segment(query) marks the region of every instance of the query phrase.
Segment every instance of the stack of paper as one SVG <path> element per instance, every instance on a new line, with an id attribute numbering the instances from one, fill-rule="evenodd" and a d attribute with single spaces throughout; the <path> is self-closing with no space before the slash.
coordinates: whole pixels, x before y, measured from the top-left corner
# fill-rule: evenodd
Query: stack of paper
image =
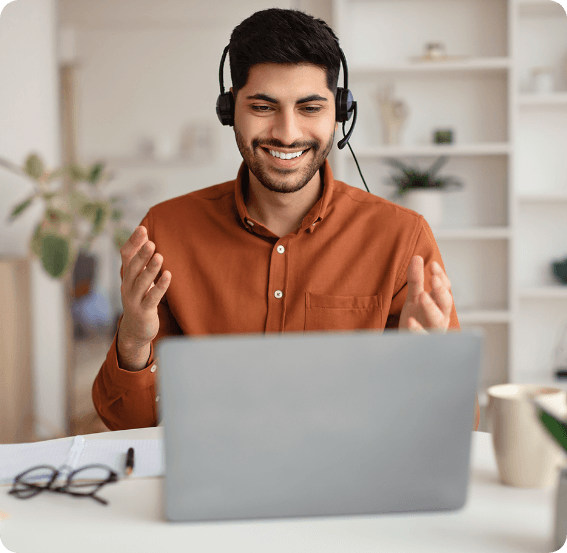
<path id="1" fill-rule="evenodd" d="M 119 439 L 99 439 L 87 440 L 82 436 L 71 437 L 32 443 L 0 445 L 0 485 L 12 484 L 17 475 L 32 467 L 40 465 L 48 465 L 59 469 L 65 464 L 72 470 L 91 464 L 101 464 L 106 465 L 115 471 L 121 479 L 125 475 L 125 461 L 128 448 L 133 447 L 135 452 L 134 469 L 129 478 L 136 477 L 150 477 L 163 476 L 165 472 L 164 452 L 162 439 L 141 439 L 137 440 Z"/>

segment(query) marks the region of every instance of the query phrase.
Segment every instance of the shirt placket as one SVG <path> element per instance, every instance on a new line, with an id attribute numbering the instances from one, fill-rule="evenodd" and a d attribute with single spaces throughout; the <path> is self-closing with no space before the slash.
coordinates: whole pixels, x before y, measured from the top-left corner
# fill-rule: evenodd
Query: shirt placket
<path id="1" fill-rule="evenodd" d="M 266 321 L 265 332 L 282 332 L 284 329 L 284 323 L 287 300 L 286 281 L 286 271 L 289 261 L 288 247 L 289 243 L 289 237 L 278 240 L 273 248 L 270 263 L 268 287 L 268 311 Z"/>

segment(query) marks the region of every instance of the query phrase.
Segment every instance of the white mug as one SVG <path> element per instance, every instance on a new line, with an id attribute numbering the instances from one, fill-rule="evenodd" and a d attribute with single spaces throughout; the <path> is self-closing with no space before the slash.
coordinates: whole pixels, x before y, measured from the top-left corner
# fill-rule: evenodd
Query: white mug
<path id="1" fill-rule="evenodd" d="M 531 384 L 503 384 L 490 387 L 488 391 L 487 422 L 491 430 L 494 450 L 501 482 L 508 485 L 524 488 L 545 488 L 557 485 L 559 471 L 567 465 L 567 454 L 549 433 L 537 416 L 537 410 L 530 400 L 535 398 L 537 403 L 556 416 L 563 419 L 567 416 L 567 393 L 561 389 Z"/>

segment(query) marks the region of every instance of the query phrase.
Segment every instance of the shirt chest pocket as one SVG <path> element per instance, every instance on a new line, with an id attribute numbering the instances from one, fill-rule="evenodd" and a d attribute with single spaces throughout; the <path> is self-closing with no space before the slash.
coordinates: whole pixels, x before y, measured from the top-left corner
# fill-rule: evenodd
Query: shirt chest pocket
<path id="1" fill-rule="evenodd" d="M 336 296 L 317 294 L 306 292 L 305 331 L 336 330 L 377 329 L 383 329 L 382 318 L 382 300 L 381 295 L 373 296 Z"/>

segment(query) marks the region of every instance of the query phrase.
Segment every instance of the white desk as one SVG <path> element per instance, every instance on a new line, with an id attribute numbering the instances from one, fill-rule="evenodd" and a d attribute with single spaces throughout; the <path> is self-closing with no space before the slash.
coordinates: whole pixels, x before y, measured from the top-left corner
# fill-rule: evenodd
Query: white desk
<path id="1" fill-rule="evenodd" d="M 552 538 L 554 523 L 555 487 L 539 490 L 514 488 L 500 484 L 490 433 L 473 432 L 471 474 L 467 503 L 460 511 L 437 513 L 266 520 L 246 522 L 171 523 L 163 520 L 162 478 L 141 478 L 126 480 L 104 487 L 98 494 L 110 502 L 105 506 L 89 498 L 77 498 L 45 492 L 29 500 L 21 500 L 8 495 L 9 486 L 0 486 L 0 510 L 9 516 L 0 522 L 0 539 L 9 550 L 18 553 L 158 553 L 199 553 L 203 552 L 282 553 L 322 552 L 327 553 L 431 553 L 550 553 L 554 550 Z M 162 435 L 162 427 L 89 435 L 88 439 L 129 438 L 155 438 Z"/>

